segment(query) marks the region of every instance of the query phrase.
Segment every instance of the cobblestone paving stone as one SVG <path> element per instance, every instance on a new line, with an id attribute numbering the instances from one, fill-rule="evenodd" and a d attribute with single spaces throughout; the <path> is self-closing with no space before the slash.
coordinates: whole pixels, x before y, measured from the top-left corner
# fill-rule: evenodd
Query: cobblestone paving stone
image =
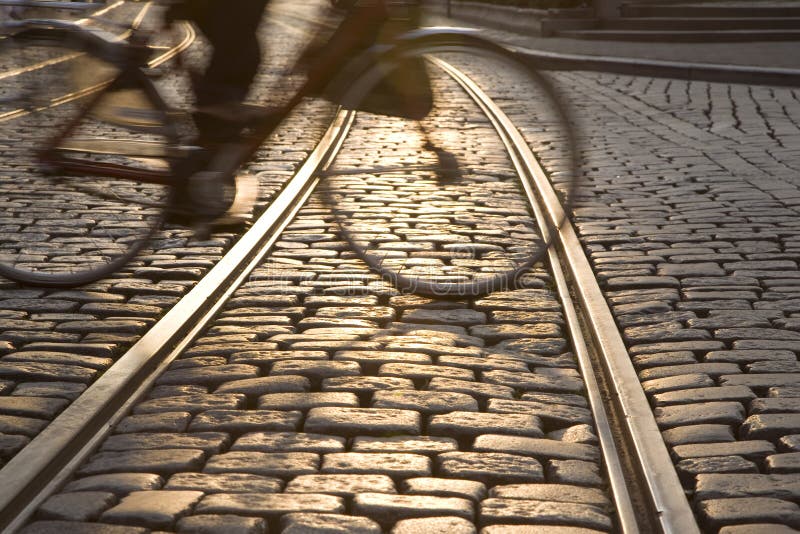
<path id="1" fill-rule="evenodd" d="M 545 532 L 609 532 L 613 527 L 610 501 L 602 475 L 600 452 L 575 358 L 568 351 L 560 308 L 547 271 L 539 265 L 526 277 L 525 287 L 476 300 L 438 300 L 399 294 L 375 275 L 338 240 L 333 214 L 319 196 L 313 196 L 280 238 L 273 252 L 226 305 L 216 322 L 167 372 L 66 488 L 46 502 L 54 509 L 73 492 L 113 494 L 106 509 L 92 508 L 100 524 L 123 524 L 169 530 L 212 529 L 228 520 L 243 531 L 299 532 L 516 532 L 518 528 L 535 526 Z M 371 196 L 363 201 L 391 243 L 415 243 L 407 250 L 393 249 L 409 260 L 430 258 L 424 239 L 402 240 L 416 226 L 453 225 L 452 211 L 476 205 L 469 195 L 503 179 L 466 180 L 462 192 L 441 208 L 405 203 L 399 216 L 392 212 L 393 195 Z M 382 121 L 371 116 L 344 146 L 344 160 L 363 153 L 364 135 L 380 137 Z M 409 132 L 410 138 L 386 136 L 384 150 L 414 157 L 423 141 Z M 441 104 L 444 116 L 473 116 L 479 112 L 455 97 Z M 241 330 L 256 336 L 230 344 L 219 341 L 230 335 L 230 325 L 247 325 Z M 27 532 L 51 525 L 42 514 Z M 513 221 L 523 229 L 530 219 L 515 211 Z M 418 187 L 434 192 L 438 185 L 430 179 Z M 491 243 L 495 235 L 476 236 L 476 243 Z M 465 152 L 465 157 L 481 158 L 478 150 Z M 392 184 L 401 199 L 404 184 Z M 278 317 L 282 330 L 270 330 Z M 173 493 L 180 498 L 162 504 Z"/>
<path id="2" fill-rule="evenodd" d="M 192 240 L 190 231 L 177 227 L 168 227 L 157 235 L 150 248 L 123 270 L 109 278 L 74 290 L 51 290 L 22 288 L 0 279 L 0 439 L 0 467 L 6 463 L 122 354 L 206 272 L 236 240 L 236 234 L 216 233 L 207 241 Z M 331 105 L 316 103 L 301 108 L 272 138 L 246 170 L 258 178 L 260 189 L 256 209 L 258 213 L 311 150 L 327 126 L 325 119 L 331 115 Z M 289 62 L 299 36 L 296 30 L 277 26 L 264 29 L 264 36 L 274 68 L 265 70 L 256 83 L 260 88 L 253 98 L 264 97 L 282 66 Z M 185 106 L 190 93 L 185 81 L 176 76 L 168 76 L 158 82 L 173 103 Z M 109 18 L 128 21 L 141 10 L 142 4 L 130 3 L 108 13 Z M 201 54 L 205 48 L 201 38 L 189 52 L 190 60 Z M 149 11 L 144 26 L 160 24 L 156 9 Z M 243 380 L 251 376 L 245 367 L 234 366 L 219 370 L 229 374 L 241 369 Z M 267 321 L 258 330 L 266 335 L 273 328 L 282 328 L 280 321 L 274 325 Z M 193 373 L 188 368 L 174 373 Z M 220 329 L 233 327 L 221 324 Z"/>
<path id="3" fill-rule="evenodd" d="M 796 487 L 800 472 L 792 456 L 792 439 L 800 430 L 797 414 L 798 356 L 796 310 L 798 270 L 796 243 L 798 206 L 797 160 L 800 118 L 800 93 L 792 89 L 581 73 L 558 74 L 559 80 L 573 92 L 589 139 L 586 195 L 576 210 L 576 224 L 654 409 L 654 413 L 704 532 L 756 532 L 777 527 L 800 528 Z"/>

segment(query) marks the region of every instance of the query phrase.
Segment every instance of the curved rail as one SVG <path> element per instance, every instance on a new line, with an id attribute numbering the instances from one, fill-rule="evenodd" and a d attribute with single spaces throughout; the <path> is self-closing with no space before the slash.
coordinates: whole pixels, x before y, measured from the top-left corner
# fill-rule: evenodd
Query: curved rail
<path id="1" fill-rule="evenodd" d="M 334 157 L 353 121 L 354 112 L 340 111 L 315 149 L 246 234 L 242 236 L 225 256 L 198 284 L 92 385 L 21 451 L 0 470 L 0 532 L 12 532 L 24 525 L 42 501 L 62 483 L 108 432 L 113 425 L 138 398 L 142 396 L 160 373 L 197 335 L 270 249 L 281 232 L 311 193 L 321 177 L 314 173 Z M 191 45 L 197 37 L 192 24 L 184 23 L 186 32 L 181 42 L 150 61 L 147 66 L 155 67 L 171 59 Z M 59 98 L 58 104 L 85 95 L 87 90 L 99 90 L 101 85 Z M 146 8 L 136 17 L 140 23 Z"/>
<path id="2" fill-rule="evenodd" d="M 574 348 L 584 379 L 617 509 L 619 525 L 622 532 L 628 534 L 652 530 L 653 526 L 668 534 L 694 534 L 700 531 L 641 387 L 620 334 L 575 232 L 564 211 L 552 185 L 521 134 L 506 115 L 467 75 L 443 61 L 435 60 L 437 64 L 447 71 L 485 112 L 512 154 L 515 166 L 522 170 L 520 174 L 527 198 L 544 232 L 548 225 L 541 222 L 560 223 L 554 242 L 559 250 L 548 248 L 548 256 L 561 300 Z M 640 492 L 635 496 L 645 502 L 635 504 L 627 485 L 621 453 L 630 456 L 636 469 L 634 485 Z M 601 379 L 611 390 L 616 398 L 604 402 L 594 368 L 603 373 Z M 561 263 L 564 263 L 581 310 L 574 303 Z M 636 514 L 643 503 L 653 514 L 649 521 Z M 582 333 L 585 328 L 590 333 L 592 346 L 588 345 Z M 614 431 L 609 414 L 624 435 Z M 592 352 L 598 361 L 592 363 Z"/>
<path id="3" fill-rule="evenodd" d="M 342 237 L 361 260 L 373 271 L 402 291 L 416 293 L 425 297 L 446 298 L 478 297 L 516 286 L 522 275 L 544 258 L 549 241 L 545 239 L 542 244 L 534 247 L 510 268 L 466 281 L 445 281 L 425 280 L 418 276 L 402 274 L 402 270 L 383 267 L 385 258 L 379 255 L 370 255 L 355 235 L 349 231 L 345 222 L 349 214 L 337 208 L 337 203 L 333 195 L 326 194 L 326 202 L 333 213 Z M 396 38 L 394 47 L 380 56 L 379 62 L 385 60 L 390 64 L 403 55 L 404 50 L 423 49 L 424 56 L 433 62 L 438 46 L 449 47 L 453 50 L 470 53 L 480 49 L 497 55 L 498 61 L 509 61 L 508 51 L 492 41 L 481 38 L 476 30 L 446 27 L 414 29 Z M 544 96 L 548 106 L 561 124 L 570 125 L 571 121 L 567 108 L 552 83 L 535 69 L 529 69 L 527 73 Z M 577 165 L 576 142 L 571 129 L 564 130 L 566 153 L 564 157 L 568 175 L 577 176 Z M 521 177 L 530 173 L 527 166 L 517 164 L 521 157 L 514 145 L 507 142 L 505 146 Z M 551 235 L 562 221 L 548 218 L 538 221 L 543 228 L 551 231 L 541 235 Z M 358 107 L 361 93 L 356 89 L 357 96 L 352 100 L 343 99 L 343 104 Z M 491 110 L 479 99 L 474 99 L 482 111 L 491 119 Z M 334 79 L 334 86 L 349 82 L 342 75 Z M 380 168 L 368 168 L 360 172 L 385 172 Z M 437 65 L 447 71 L 445 62 L 439 61 Z M 566 202 L 571 199 L 571 187 Z"/>
<path id="4" fill-rule="evenodd" d="M 177 43 L 153 58 L 147 63 L 147 67 L 152 68 L 157 67 L 169 61 L 190 47 L 197 40 L 197 32 L 189 22 L 182 22 L 181 26 L 184 32 L 183 38 Z M 0 75 L 0 80 L 29 72 L 74 59 L 81 56 L 83 52 L 78 51 L 9 71 Z M 100 90 L 108 85 L 111 81 L 103 81 L 80 89 L 53 99 L 50 104 L 44 107 L 56 107 L 83 98 Z M 0 114 L 0 122 L 18 118 L 45 108 L 38 108 L 31 110 L 25 110 L 19 109 Z M 139 12 L 131 25 L 133 29 L 137 28 L 143 20 L 152 4 L 148 1 Z M 133 30 L 131 29 L 117 37 L 122 39 Z"/>
<path id="5" fill-rule="evenodd" d="M 567 326 L 585 383 L 590 406 L 595 422 L 617 512 L 618 523 L 622 532 L 626 534 L 638 533 L 639 529 L 616 446 L 596 378 L 589 357 L 589 350 L 583 337 L 577 315 L 568 290 L 558 257 L 553 247 L 548 247 L 547 256 L 564 312 Z M 433 58 L 434 62 L 451 76 L 485 113 L 508 150 L 528 200 L 543 234 L 543 239 L 548 243 L 553 236 L 547 236 L 553 223 L 564 224 L 564 218 L 547 221 L 539 205 L 540 201 L 536 191 L 545 182 L 549 187 L 549 181 L 524 139 L 512 122 L 484 91 L 464 73 L 452 65 L 438 58 Z"/>
<path id="6" fill-rule="evenodd" d="M 70 54 L 66 54 L 60 57 L 50 59 L 14 69 L 5 72 L 0 75 L 0 80 L 16 76 L 55 64 L 70 60 L 82 54 L 76 51 Z M 131 28 L 135 28 L 140 25 L 151 5 L 147 3 L 141 9 L 131 24 Z M 124 2 L 120 1 L 103 9 L 102 12 L 106 12 L 123 4 Z M 81 26 L 93 20 L 90 18 L 86 18 L 73 23 L 76 26 Z M 131 29 L 117 36 L 120 39 L 124 38 L 129 34 Z M 25 21 L 18 23 L 25 24 Z"/>

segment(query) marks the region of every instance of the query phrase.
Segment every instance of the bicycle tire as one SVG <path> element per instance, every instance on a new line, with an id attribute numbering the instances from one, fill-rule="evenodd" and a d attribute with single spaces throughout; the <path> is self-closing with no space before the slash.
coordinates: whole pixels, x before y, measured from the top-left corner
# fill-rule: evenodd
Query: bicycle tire
<path id="1" fill-rule="evenodd" d="M 499 153 L 486 153 L 490 150 L 503 150 L 503 142 L 492 142 L 490 148 L 471 138 L 472 147 L 463 150 L 463 143 L 452 143 L 452 153 L 465 169 L 457 180 L 447 181 L 428 170 L 412 170 L 423 159 L 436 168 L 443 165 L 429 154 L 414 156 L 420 145 L 406 129 L 414 123 L 395 117 L 378 118 L 373 114 L 368 117 L 373 126 L 361 135 L 351 133 L 361 146 L 374 147 L 399 163 L 387 167 L 385 156 L 373 161 L 371 154 L 342 155 L 328 171 L 329 177 L 323 189 L 323 199 L 332 211 L 340 234 L 360 260 L 400 291 L 435 298 L 466 298 L 523 287 L 531 281 L 528 272 L 543 259 L 561 222 L 534 216 L 514 197 L 509 184 L 516 181 L 499 162 Z M 480 76 L 509 77 L 507 81 L 492 80 L 507 115 L 516 115 L 528 128 L 526 143 L 536 145 L 536 154 L 567 213 L 578 186 L 577 141 L 567 105 L 553 84 L 530 64 L 524 62 L 504 48 L 471 33 L 457 31 L 423 30 L 407 34 L 392 50 L 361 56 L 329 90 L 344 107 L 358 110 L 371 101 L 373 91 L 381 90 L 386 74 L 412 60 L 426 57 L 428 62 L 461 60 L 461 68 L 481 71 Z M 465 137 L 468 129 L 483 130 L 480 119 L 457 117 L 461 104 L 445 103 L 436 108 L 426 120 L 436 122 L 431 134 L 447 141 L 449 137 Z M 523 87 L 535 105 L 525 105 L 525 113 L 534 108 L 535 120 L 525 119 L 519 112 L 519 92 Z M 403 140 L 391 143 L 389 136 L 406 136 L 412 150 L 402 151 Z M 514 83 L 519 88 L 509 94 L 507 84 Z M 414 243 L 426 243 L 423 249 Z"/>
<path id="2" fill-rule="evenodd" d="M 114 178 L 109 173 L 66 171 L 58 165 L 42 165 L 41 154 L 45 149 L 87 163 L 103 162 L 141 165 L 142 169 L 165 165 L 165 160 L 141 157 L 147 147 L 153 150 L 177 142 L 166 121 L 164 110 L 147 78 L 138 69 L 126 70 L 124 87 L 119 80 L 122 68 L 103 57 L 91 34 L 57 28 L 38 27 L 32 32 L 21 31 L 0 41 L 0 133 L 0 221 L 0 276 L 25 284 L 46 287 L 71 287 L 83 285 L 111 276 L 132 260 L 160 227 L 172 188 L 133 179 Z M 113 147 L 139 143 L 132 154 L 116 154 Z M 53 141 L 69 130 L 69 135 L 53 146 Z"/>

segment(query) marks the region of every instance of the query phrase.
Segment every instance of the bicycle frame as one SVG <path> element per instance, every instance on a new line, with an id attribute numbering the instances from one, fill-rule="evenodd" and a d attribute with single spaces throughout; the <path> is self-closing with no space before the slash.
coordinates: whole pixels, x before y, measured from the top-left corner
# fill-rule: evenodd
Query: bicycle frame
<path id="1" fill-rule="evenodd" d="M 172 169 L 145 169 L 117 163 L 93 161 L 72 157 L 64 153 L 71 149 L 64 149 L 72 135 L 85 118 L 95 110 L 104 97 L 117 90 L 132 87 L 142 90 L 163 128 L 174 129 L 170 122 L 168 106 L 143 70 L 148 67 L 147 62 L 151 54 L 146 42 L 141 45 L 115 41 L 101 32 L 88 29 L 70 22 L 55 20 L 25 20 L 12 23 L 14 40 L 25 42 L 47 39 L 68 39 L 75 50 L 93 54 L 120 69 L 112 78 L 83 89 L 75 95 L 76 99 L 90 97 L 74 117 L 40 148 L 37 155 L 41 164 L 48 168 L 69 174 L 111 177 L 161 185 L 175 185 L 175 177 Z M 245 162 L 298 103 L 304 98 L 302 87 L 288 103 L 273 110 L 276 120 L 257 125 L 248 135 L 244 136 L 233 145 L 237 147 L 236 167 Z M 172 163 L 188 153 L 180 147 L 162 146 L 163 156 Z M 136 30 L 131 31 L 132 40 L 137 38 Z M 112 152 L 116 154 L 138 156 L 142 154 L 125 154 L 121 152 Z M 112 142 L 122 148 L 125 142 Z"/>
<path id="2" fill-rule="evenodd" d="M 141 72 L 135 69 L 130 69 L 122 73 L 95 94 L 92 98 L 64 129 L 48 142 L 39 154 L 40 161 L 45 165 L 57 168 L 63 171 L 84 174 L 135 180 L 141 182 L 168 185 L 172 183 L 172 172 L 164 170 L 134 168 L 119 164 L 104 162 L 91 162 L 70 157 L 64 155 L 61 148 L 81 122 L 107 93 L 124 84 L 125 80 L 138 75 L 143 76 Z M 167 107 L 153 86 L 148 83 L 141 85 L 151 102 L 156 102 L 162 106 Z"/>
<path id="3" fill-rule="evenodd" d="M 121 70 L 113 78 L 81 91 L 91 97 L 78 114 L 40 150 L 38 156 L 43 165 L 61 172 L 83 175 L 111 177 L 169 186 L 177 185 L 172 167 L 164 170 L 139 168 L 116 163 L 83 160 L 65 155 L 64 146 L 84 118 L 92 112 L 104 96 L 127 85 L 143 89 L 165 128 L 171 128 L 168 107 L 143 70 L 151 53 L 146 43 L 136 44 L 114 41 L 102 33 L 69 22 L 49 20 L 26 20 L 15 24 L 21 29 L 15 32 L 15 38 L 68 37 L 75 43 L 76 49 L 89 52 L 109 61 Z M 233 171 L 250 159 L 268 137 L 299 103 L 314 92 L 317 81 L 309 79 L 284 105 L 273 108 L 269 118 L 253 126 L 247 133 L 229 144 L 221 157 L 224 161 L 212 161 L 210 166 L 218 170 Z M 403 47 L 412 46 L 417 39 L 428 38 L 433 34 L 449 35 L 453 34 L 474 35 L 475 31 L 455 28 L 430 28 L 415 30 L 401 36 L 391 45 L 376 45 L 354 58 L 341 73 L 336 74 L 328 84 L 334 94 L 344 92 L 349 80 L 385 57 L 390 58 L 402 53 Z M 187 154 L 178 147 L 163 147 L 165 157 L 173 163 Z M 132 30 L 131 36 L 135 42 L 136 30 Z M 122 147 L 123 142 L 112 142 Z"/>

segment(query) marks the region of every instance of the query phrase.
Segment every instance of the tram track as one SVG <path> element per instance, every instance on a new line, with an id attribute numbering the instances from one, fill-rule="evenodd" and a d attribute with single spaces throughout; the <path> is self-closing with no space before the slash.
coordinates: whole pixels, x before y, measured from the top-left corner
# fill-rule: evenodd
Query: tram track
<path id="1" fill-rule="evenodd" d="M 0 529 L 7 528 L 12 531 L 21 526 L 38 504 L 70 474 L 65 469 L 80 462 L 107 433 L 111 426 L 124 415 L 125 409 L 141 397 L 159 374 L 192 340 L 214 316 L 216 312 L 267 252 L 319 180 L 313 177 L 314 171 L 331 155 L 331 151 L 346 133 L 346 124 L 353 120 L 350 113 L 341 111 L 313 153 L 253 226 L 206 276 L 82 395 L 0 471 L 0 475 L 10 482 L 0 494 Z"/>
<path id="2" fill-rule="evenodd" d="M 227 255 L 166 315 L 45 430 L 0 471 L 0 476 L 11 483 L 0 492 L 0 527 L 13 531 L 22 526 L 46 497 L 59 487 L 94 449 L 114 425 L 215 316 L 224 303 L 262 259 L 320 180 L 317 170 L 324 169 L 333 158 L 354 118 L 352 113 L 340 112 L 317 148 L 246 235 L 242 237 Z M 658 431 L 612 319 L 570 224 L 566 222 L 560 229 L 556 247 L 562 258 L 551 248 L 548 257 L 569 326 L 570 335 L 584 380 L 604 454 L 606 467 L 616 505 L 617 527 L 624 533 L 648 531 L 655 525 L 664 532 L 687 533 L 698 531 Z M 549 182 L 521 134 L 474 82 L 450 64 L 435 62 L 459 82 L 493 122 L 519 169 L 524 189 L 536 218 L 561 221 L 564 215 Z M 633 504 L 626 481 L 633 475 L 624 471 L 627 461 L 618 459 L 623 448 L 637 469 L 637 492 L 644 490 L 644 498 Z M 598 380 L 615 394 L 614 405 L 603 405 Z M 644 507 L 652 513 L 651 521 L 642 524 L 636 519 Z M 607 419 L 613 419 L 626 434 L 621 440 Z M 582 332 L 586 332 L 590 342 L 584 344 Z M 590 362 L 592 355 L 601 361 Z M 596 370 L 604 375 L 595 378 Z M 574 296 L 569 296 L 572 283 Z"/>
<path id="3" fill-rule="evenodd" d="M 619 528 L 625 533 L 661 531 L 667 533 L 687 533 L 699 531 L 652 414 L 613 318 L 575 232 L 548 177 L 523 137 L 510 120 L 472 80 L 453 66 L 441 61 L 435 62 L 450 74 L 487 114 L 514 158 L 524 190 L 531 208 L 543 231 L 547 232 L 546 218 L 555 223 L 561 221 L 554 247 L 548 248 L 548 258 L 567 321 L 573 348 L 583 376 L 603 451 L 611 489 L 615 499 Z M 600 382 L 615 398 L 604 400 Z M 637 473 L 626 473 L 624 468 L 633 465 Z"/>
<path id="4" fill-rule="evenodd" d="M 62 62 L 71 60 L 81 55 L 78 53 L 64 55 L 47 60 L 38 62 L 7 71 L 0 74 L 0 80 L 6 79 Z M 152 4 L 148 3 L 142 7 L 137 15 L 130 25 L 134 28 L 138 27 L 144 19 Z M 111 11 L 125 4 L 124 0 L 120 0 L 96 12 L 95 15 L 102 15 Z M 75 24 L 79 25 L 86 25 L 94 20 L 90 17 L 79 19 Z M 118 38 L 123 39 L 130 34 L 130 29 L 118 35 Z"/>

